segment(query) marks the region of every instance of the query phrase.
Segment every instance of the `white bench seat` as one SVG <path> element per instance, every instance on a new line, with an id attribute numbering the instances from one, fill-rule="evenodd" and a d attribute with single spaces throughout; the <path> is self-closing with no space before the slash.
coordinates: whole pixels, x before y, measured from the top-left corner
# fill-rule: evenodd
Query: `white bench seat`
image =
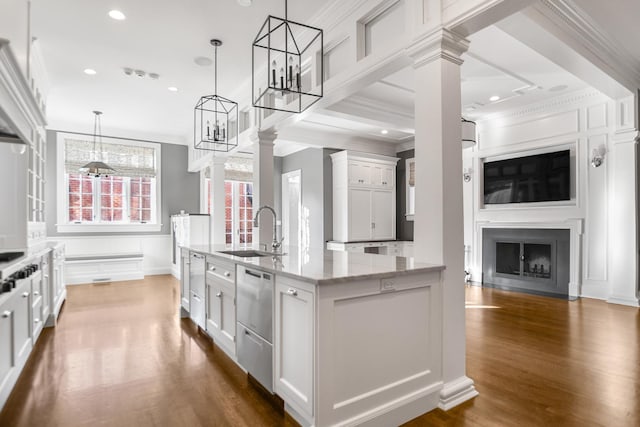
<path id="1" fill-rule="evenodd" d="M 139 280 L 144 278 L 143 261 L 143 254 L 138 252 L 132 252 L 130 253 L 112 253 L 90 254 L 67 254 L 65 262 L 65 281 L 67 285 L 92 283 L 99 283 L 130 280 Z"/>

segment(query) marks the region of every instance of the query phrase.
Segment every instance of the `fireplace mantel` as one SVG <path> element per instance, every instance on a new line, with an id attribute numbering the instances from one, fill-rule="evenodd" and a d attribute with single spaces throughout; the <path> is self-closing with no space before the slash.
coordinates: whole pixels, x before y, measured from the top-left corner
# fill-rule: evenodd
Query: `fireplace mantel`
<path id="1" fill-rule="evenodd" d="M 482 244 L 483 230 L 489 228 L 535 229 L 568 229 L 570 233 L 570 276 L 568 293 L 570 298 L 576 298 L 580 296 L 581 289 L 580 274 L 581 243 L 584 227 L 584 219 L 567 219 L 560 221 L 522 222 L 508 222 L 480 221 L 476 222 L 475 237 L 475 248 L 476 247 L 474 263 L 476 267 L 474 273 L 474 277 L 480 277 L 482 270 Z"/>

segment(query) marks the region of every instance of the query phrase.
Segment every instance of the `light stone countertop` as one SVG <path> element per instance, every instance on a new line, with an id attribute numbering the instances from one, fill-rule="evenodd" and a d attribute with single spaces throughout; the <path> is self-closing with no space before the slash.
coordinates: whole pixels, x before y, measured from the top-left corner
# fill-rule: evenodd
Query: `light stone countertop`
<path id="1" fill-rule="evenodd" d="M 441 265 L 418 262 L 411 258 L 372 254 L 325 250 L 312 248 L 301 250 L 297 247 L 283 247 L 285 255 L 277 257 L 270 256 L 246 258 L 220 253 L 220 251 L 237 250 L 256 250 L 251 247 L 234 247 L 222 245 L 198 245 L 185 247 L 189 250 L 246 266 L 255 268 L 319 285 L 326 284 L 347 282 L 353 280 L 390 278 L 405 275 L 431 272 L 444 270 L 445 266 Z"/>

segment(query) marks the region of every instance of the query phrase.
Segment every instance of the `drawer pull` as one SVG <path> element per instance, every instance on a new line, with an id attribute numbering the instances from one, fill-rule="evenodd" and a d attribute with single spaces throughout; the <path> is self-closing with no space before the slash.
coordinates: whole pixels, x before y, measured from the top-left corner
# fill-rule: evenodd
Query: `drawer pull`
<path id="1" fill-rule="evenodd" d="M 226 277 L 230 277 L 231 273 L 227 271 L 227 272 L 224 273 L 225 278 Z"/>
<path id="2" fill-rule="evenodd" d="M 29 292 L 24 292 L 22 295 L 23 298 L 27 298 L 29 296 Z"/>
<path id="3" fill-rule="evenodd" d="M 293 296 L 297 296 L 298 293 L 297 290 L 293 289 L 294 288 L 289 288 L 287 292 L 288 294 Z"/>
<path id="4" fill-rule="evenodd" d="M 11 312 L 9 311 L 4 311 L 2 314 L 2 318 L 7 318 L 11 316 Z"/>
<path id="5" fill-rule="evenodd" d="M 214 266 L 212 266 L 208 269 L 211 271 L 215 271 L 216 269 L 216 267 Z"/>
<path id="6" fill-rule="evenodd" d="M 34 321 L 35 325 L 36 324 L 40 323 L 40 319 L 39 318 L 35 318 Z"/>
<path id="7" fill-rule="evenodd" d="M 221 298 L 222 296 L 222 292 L 218 292 L 217 294 L 216 292 L 216 297 Z"/>
<path id="8" fill-rule="evenodd" d="M 40 295 L 38 291 L 34 291 L 34 296 L 39 296 Z"/>

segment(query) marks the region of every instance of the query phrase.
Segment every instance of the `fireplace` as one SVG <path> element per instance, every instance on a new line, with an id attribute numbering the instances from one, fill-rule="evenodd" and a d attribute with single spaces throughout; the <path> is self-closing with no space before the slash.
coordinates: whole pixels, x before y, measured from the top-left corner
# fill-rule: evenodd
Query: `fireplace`
<path id="1" fill-rule="evenodd" d="M 561 229 L 520 229 L 486 228 L 483 234 L 483 285 L 505 289 L 541 294 L 567 297 L 570 272 L 569 266 L 570 250 L 569 243 L 570 239 L 569 230 Z"/>

